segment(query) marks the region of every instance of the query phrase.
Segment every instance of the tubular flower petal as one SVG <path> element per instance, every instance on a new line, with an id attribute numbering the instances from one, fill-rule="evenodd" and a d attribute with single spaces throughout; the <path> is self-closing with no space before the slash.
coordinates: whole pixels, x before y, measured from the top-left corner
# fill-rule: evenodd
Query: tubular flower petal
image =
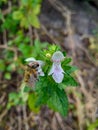
<path id="1" fill-rule="evenodd" d="M 60 61 L 64 60 L 65 57 L 64 56 L 62 52 L 58 51 L 54 53 L 52 57 L 52 61 L 55 62 L 62 62 Z"/>
<path id="2" fill-rule="evenodd" d="M 41 66 L 39 65 L 38 69 L 38 73 L 40 76 L 44 76 L 44 72 L 42 70 Z"/>
<path id="3" fill-rule="evenodd" d="M 61 62 L 64 58 L 63 54 L 59 51 L 58 51 L 54 53 L 52 57 L 53 64 L 51 69 L 49 73 L 48 74 L 48 75 L 52 75 L 52 76 L 56 83 L 61 83 L 64 77 L 64 71 L 61 66 Z"/>

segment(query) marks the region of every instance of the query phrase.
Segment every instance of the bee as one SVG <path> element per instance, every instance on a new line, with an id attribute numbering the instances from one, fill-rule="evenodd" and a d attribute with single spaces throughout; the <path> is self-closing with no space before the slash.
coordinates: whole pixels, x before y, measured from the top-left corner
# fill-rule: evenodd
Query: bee
<path id="1" fill-rule="evenodd" d="M 24 82 L 28 83 L 29 84 L 34 84 L 34 83 L 38 78 L 38 71 L 39 63 L 35 61 L 31 62 L 29 62 L 25 67 L 24 78 Z"/>

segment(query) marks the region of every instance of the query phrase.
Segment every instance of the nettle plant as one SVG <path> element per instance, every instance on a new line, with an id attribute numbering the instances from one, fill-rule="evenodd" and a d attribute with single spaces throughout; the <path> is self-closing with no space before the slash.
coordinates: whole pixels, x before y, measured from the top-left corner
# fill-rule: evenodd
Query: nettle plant
<path id="1" fill-rule="evenodd" d="M 12 102 L 13 106 L 14 105 L 20 104 L 20 98 L 21 100 L 21 104 L 27 103 L 29 107 L 32 111 L 37 112 L 39 111 L 41 106 L 46 105 L 53 110 L 58 112 L 62 115 L 64 116 L 67 115 L 68 111 L 68 100 L 67 96 L 65 92 L 65 88 L 69 86 L 77 86 L 78 84 L 75 79 L 71 76 L 71 73 L 77 69 L 75 66 L 71 66 L 69 63 L 71 62 L 71 58 L 67 58 L 65 52 L 61 52 L 61 48 L 55 45 L 48 45 L 48 50 L 47 48 L 39 51 L 37 56 L 35 57 L 27 57 L 26 61 L 29 65 L 31 62 L 35 62 L 35 61 L 39 63 L 38 72 L 38 79 L 35 84 L 34 86 L 33 83 L 31 87 L 28 85 L 23 81 L 22 86 L 21 84 L 21 89 L 19 93 L 15 96 L 12 92 L 9 96 L 9 100 L 10 104 L 8 104 L 8 107 L 10 107 Z M 16 99 L 15 98 L 16 96 L 18 97 L 16 103 L 15 102 Z"/>
<path id="2" fill-rule="evenodd" d="M 17 10 L 13 12 L 13 16 L 14 20 L 19 20 L 20 21 L 20 25 L 23 27 L 28 28 L 30 26 L 34 26 L 32 27 L 39 28 L 40 27 L 40 23 L 38 17 L 38 16 L 40 13 L 41 6 L 42 0 L 20 0 L 20 6 L 21 7 L 17 8 Z"/>

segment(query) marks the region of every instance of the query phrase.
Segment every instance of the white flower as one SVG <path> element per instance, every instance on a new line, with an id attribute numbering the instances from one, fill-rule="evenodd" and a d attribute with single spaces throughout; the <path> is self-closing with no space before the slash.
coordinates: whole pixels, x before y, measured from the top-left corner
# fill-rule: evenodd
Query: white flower
<path id="1" fill-rule="evenodd" d="M 32 57 L 25 59 L 26 62 L 32 62 L 36 61 L 36 59 Z"/>
<path id="2" fill-rule="evenodd" d="M 28 58 L 24 61 L 28 62 L 29 66 L 30 64 L 31 66 L 32 62 L 38 62 L 39 65 L 37 69 L 39 69 L 37 71 L 39 76 L 44 76 L 44 72 L 42 71 L 42 67 L 44 64 L 44 62 L 40 60 L 36 60 L 35 58 L 31 57 L 29 58 Z"/>
<path id="3" fill-rule="evenodd" d="M 64 57 L 62 52 L 58 51 L 54 53 L 52 57 L 53 64 L 51 69 L 48 75 L 52 75 L 52 76 L 56 83 L 61 83 L 64 77 L 64 71 L 61 66 L 61 61 L 64 60 L 65 57 Z"/>

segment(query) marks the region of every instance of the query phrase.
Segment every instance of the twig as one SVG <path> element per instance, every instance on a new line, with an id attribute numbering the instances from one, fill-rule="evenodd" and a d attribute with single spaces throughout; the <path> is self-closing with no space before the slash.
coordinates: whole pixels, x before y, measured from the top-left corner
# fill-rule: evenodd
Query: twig
<path id="1" fill-rule="evenodd" d="M 79 72 L 78 74 L 76 74 L 77 75 L 77 78 L 81 85 L 80 87 L 80 89 L 82 92 L 84 94 L 86 101 L 86 103 L 85 106 L 87 109 L 85 109 L 87 114 L 89 110 L 91 110 L 91 113 L 93 113 L 91 115 L 91 119 L 94 120 L 94 114 L 95 114 L 95 107 L 97 107 L 97 104 L 95 105 L 96 99 L 92 96 L 92 93 L 88 92 L 88 90 L 86 90 L 85 84 L 81 75 L 81 72 Z M 88 110 L 88 109 L 90 109 Z M 90 115 L 89 116 L 90 116 Z"/>
<path id="2" fill-rule="evenodd" d="M 30 43 L 31 47 L 33 44 L 33 35 L 32 26 L 29 26 L 29 31 Z"/>
<path id="3" fill-rule="evenodd" d="M 22 121 L 20 113 L 21 111 L 21 107 L 19 106 L 17 107 L 18 115 L 17 117 L 18 121 L 18 130 L 22 130 Z"/>
<path id="4" fill-rule="evenodd" d="M 69 41 L 69 44 L 71 44 L 72 52 L 72 56 L 75 57 L 75 50 L 74 47 L 75 49 L 74 45 L 73 32 L 74 34 L 71 21 L 71 15 L 73 14 L 70 9 L 69 9 L 65 6 L 63 6 L 63 5 L 60 1 L 56 0 L 49 0 L 49 1 L 54 8 L 55 6 L 55 10 L 56 8 L 62 15 L 65 19 L 65 23 L 67 28 L 68 37 Z"/>
<path id="5" fill-rule="evenodd" d="M 53 130 L 57 130 L 57 121 L 56 116 L 54 116 L 51 121 L 51 127 Z"/>
<path id="6" fill-rule="evenodd" d="M 0 123 L 2 121 L 3 117 L 7 114 L 8 110 L 7 109 L 3 110 L 3 111 L 0 115 Z"/>
<path id="7" fill-rule="evenodd" d="M 35 38 L 38 39 L 39 39 L 39 36 L 37 32 L 37 29 L 34 29 Z"/>
<path id="8" fill-rule="evenodd" d="M 63 123 L 62 119 L 59 114 L 60 113 L 55 113 L 55 116 L 57 120 L 58 124 L 59 125 L 61 130 L 65 130 L 65 127 Z"/>
<path id="9" fill-rule="evenodd" d="M 3 41 L 5 46 L 7 47 L 7 34 L 5 29 L 3 32 Z"/>
<path id="10" fill-rule="evenodd" d="M 24 120 L 25 130 L 29 130 L 29 128 L 27 116 L 26 110 L 26 106 L 24 106 L 22 107 L 23 111 L 23 116 Z"/>
<path id="11" fill-rule="evenodd" d="M 90 93 L 86 90 L 85 84 L 82 77 L 81 76 L 81 72 L 79 70 L 78 73 L 76 73 L 77 78 L 80 84 L 81 84 L 81 88 L 80 88 L 82 92 L 86 98 L 87 99 L 91 99 L 92 97 Z"/>
<path id="12" fill-rule="evenodd" d="M 0 45 L 0 49 L 6 49 L 10 51 L 13 51 L 14 53 L 14 60 L 17 60 L 18 59 L 18 55 L 17 52 L 18 54 L 18 49 L 14 47 L 9 47 L 5 45 Z"/>
<path id="13" fill-rule="evenodd" d="M 3 16 L 4 15 L 6 15 L 10 13 L 10 9 L 9 8 L 2 11 Z"/>
<path id="14" fill-rule="evenodd" d="M 0 98 L 0 104 L 3 102 L 5 97 L 6 97 L 6 93 L 4 91 L 3 94 Z"/>
<path id="15" fill-rule="evenodd" d="M 93 65 L 96 67 L 97 67 L 97 65 L 91 56 L 89 56 L 89 52 L 80 44 L 78 45 L 81 50 L 84 51 L 84 52 L 91 63 Z"/>
<path id="16" fill-rule="evenodd" d="M 76 101 L 75 105 L 76 103 L 77 114 L 78 120 L 79 130 L 84 130 L 83 127 L 83 125 L 85 121 L 84 114 L 81 113 L 84 113 L 84 106 L 82 104 L 80 98 L 79 100 L 79 96 L 78 98 L 77 95 L 76 91 L 73 91 L 73 93 L 74 97 Z M 80 117 L 80 115 L 81 115 L 81 116 Z"/>
<path id="17" fill-rule="evenodd" d="M 3 10 L 2 13 L 4 15 L 6 15 L 10 13 L 12 8 L 12 4 L 11 1 L 8 1 L 8 8 Z"/>
<path id="18" fill-rule="evenodd" d="M 8 1 L 8 6 L 11 13 L 12 8 L 12 4 L 11 1 Z"/>
<path id="19" fill-rule="evenodd" d="M 50 34 L 49 33 L 46 28 L 42 23 L 41 26 L 42 29 L 45 33 L 53 42 L 54 43 L 59 45 L 58 41 Z"/>
<path id="20" fill-rule="evenodd" d="M 60 1 L 56 0 L 48 0 L 52 6 L 56 8 L 56 9 L 62 13 L 63 12 L 68 12 L 70 10 L 65 6 L 63 6 L 63 5 Z"/>

